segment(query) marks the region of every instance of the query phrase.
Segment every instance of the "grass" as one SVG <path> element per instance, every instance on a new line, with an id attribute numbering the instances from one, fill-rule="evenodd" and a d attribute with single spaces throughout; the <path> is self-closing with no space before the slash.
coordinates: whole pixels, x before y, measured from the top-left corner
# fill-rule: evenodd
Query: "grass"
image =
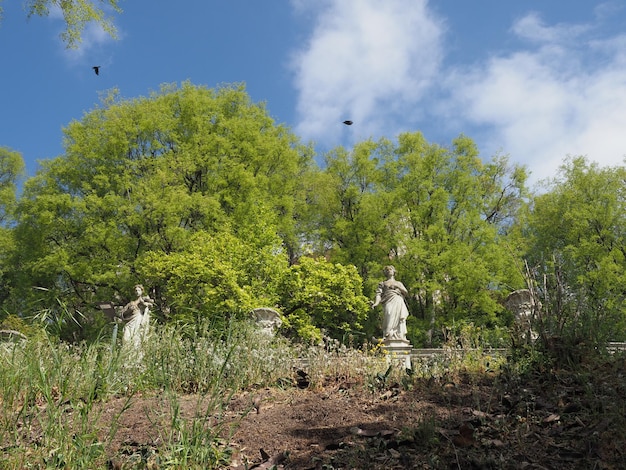
<path id="1" fill-rule="evenodd" d="M 196 328 L 181 326 L 157 326 L 140 352 L 121 346 L 115 334 L 90 344 L 67 344 L 43 333 L 34 339 L 11 344 L 0 349 L 0 468 L 107 468 L 115 457 L 107 454 L 107 448 L 116 435 L 119 421 L 137 395 L 162 395 L 167 401 L 169 421 L 159 437 L 158 455 L 147 450 L 134 463 L 140 468 L 147 467 L 157 459 L 161 468 L 214 468 L 228 459 L 228 451 L 218 438 L 221 430 L 210 425 L 213 418 L 221 413 L 233 393 L 251 387 L 262 387 L 274 384 L 282 377 L 289 377 L 300 352 L 284 340 L 267 336 L 246 325 L 236 325 L 221 339 L 207 326 Z M 105 408 L 102 404 L 113 398 L 122 399 L 124 404 L 104 434 L 98 426 Z M 197 398 L 196 410 L 192 418 L 181 416 L 179 398 L 192 392 Z"/>
<path id="2" fill-rule="evenodd" d="M 283 338 L 266 336 L 249 324 L 233 324 L 226 333 L 213 331 L 210 325 L 195 327 L 184 325 L 155 326 L 141 353 L 121 346 L 118 336 L 108 334 L 92 344 L 67 344 L 45 334 L 0 348 L 0 469 L 104 468 L 141 468 L 202 469 L 221 468 L 229 462 L 228 430 L 220 427 L 220 418 L 226 414 L 231 397 L 239 392 L 294 384 L 294 370 L 305 369 L 309 388 L 315 390 L 338 382 L 361 386 L 378 395 L 394 386 L 407 390 L 432 381 L 442 384 L 476 383 L 487 375 L 493 376 L 512 369 L 504 357 L 491 355 L 474 342 L 466 355 L 451 345 L 442 356 L 414 359 L 410 374 L 394 362 L 380 345 L 363 345 L 355 349 L 330 342 L 323 346 L 296 345 Z M 113 450 L 111 444 L 120 441 L 119 426 L 135 401 L 154 399 L 155 406 L 145 412 L 158 431 L 152 442 Z M 417 441 L 437 443 L 435 417 L 423 416 L 411 431 Z M 489 408 L 489 403 L 468 403 L 476 409 Z M 112 415 L 106 410 L 113 401 L 118 404 Z M 569 375 L 568 380 L 580 377 Z"/>

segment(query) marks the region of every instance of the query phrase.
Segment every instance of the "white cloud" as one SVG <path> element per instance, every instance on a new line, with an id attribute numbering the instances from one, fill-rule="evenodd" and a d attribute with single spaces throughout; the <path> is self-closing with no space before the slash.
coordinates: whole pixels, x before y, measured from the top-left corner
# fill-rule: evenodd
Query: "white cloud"
<path id="1" fill-rule="evenodd" d="M 553 26 L 546 26 L 539 15 L 535 12 L 531 12 L 515 22 L 512 28 L 512 32 L 518 36 L 532 41 L 541 42 L 561 43 L 572 40 L 589 29 L 589 25 L 578 25 L 560 24 Z"/>
<path id="2" fill-rule="evenodd" d="M 427 10 L 427 0 L 328 0 L 315 7 L 303 0 L 294 3 L 300 11 L 315 15 L 314 29 L 311 38 L 303 49 L 294 54 L 292 62 L 299 99 L 297 107 L 299 119 L 296 132 L 306 140 L 311 139 L 328 143 L 336 142 L 342 130 L 339 124 L 344 118 L 358 122 L 361 138 L 397 130 L 392 116 L 400 111 L 411 113 L 412 105 L 419 100 L 438 72 L 442 57 L 441 39 L 443 31 L 443 23 Z"/>
<path id="3" fill-rule="evenodd" d="M 513 29 L 516 33 L 540 43 L 538 48 L 491 58 L 485 63 L 477 64 L 470 70 L 457 70 L 447 85 L 451 91 L 451 101 L 446 105 L 450 108 L 466 110 L 460 118 L 472 124 L 487 127 L 489 137 L 482 149 L 490 153 L 500 149 L 509 154 L 514 162 L 526 164 L 532 172 L 531 183 L 553 176 L 567 155 L 585 155 L 591 160 L 605 166 L 622 164 L 626 149 L 626 112 L 626 62 L 622 51 L 626 37 L 622 36 L 603 40 L 586 41 L 582 34 L 589 28 L 574 24 L 569 31 L 566 25 L 544 26 L 533 14 L 517 22 Z"/>
<path id="4" fill-rule="evenodd" d="M 526 164 L 531 172 L 530 184 L 553 176 L 568 155 L 584 155 L 603 166 L 624 164 L 626 146 L 626 35 L 610 35 L 603 28 L 604 15 L 599 13 L 586 24 L 546 24 L 537 13 L 529 13 L 513 23 L 508 32 L 519 38 L 517 49 L 495 54 L 488 49 L 468 66 L 450 65 L 443 67 L 445 22 L 430 12 L 427 0 L 323 0 L 293 0 L 302 14 L 313 15 L 314 27 L 309 41 L 293 58 L 296 88 L 299 94 L 297 133 L 306 140 L 311 139 L 327 147 L 384 136 L 392 138 L 416 123 L 457 134 L 447 137 L 448 143 L 461 131 L 474 139 L 485 156 L 501 153 L 508 154 L 512 163 Z M 341 133 L 347 131 L 338 123 L 347 118 L 355 120 L 353 141 L 344 143 Z M 493 50 L 501 50 L 501 44 L 493 44 Z"/>
<path id="5" fill-rule="evenodd" d="M 82 40 L 76 49 L 66 49 L 65 51 L 68 57 L 73 60 L 79 60 L 83 58 L 93 50 L 97 48 L 113 41 L 110 35 L 98 24 L 94 22 L 89 22 L 82 33 Z"/>

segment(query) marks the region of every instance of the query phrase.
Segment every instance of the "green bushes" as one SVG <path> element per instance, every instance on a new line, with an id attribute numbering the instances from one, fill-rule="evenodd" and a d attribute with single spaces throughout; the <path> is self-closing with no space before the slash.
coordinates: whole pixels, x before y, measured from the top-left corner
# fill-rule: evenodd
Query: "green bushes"
<path id="1" fill-rule="evenodd" d="M 369 311 L 367 298 L 362 294 L 362 280 L 354 267 L 330 263 L 321 258 L 317 259 L 302 257 L 297 265 L 292 266 L 283 278 L 281 285 L 281 304 L 285 312 L 286 328 L 292 331 L 294 335 L 309 341 L 319 341 L 321 337 L 321 329 L 325 329 L 327 335 L 336 339 L 343 339 L 347 333 L 361 332 Z"/>

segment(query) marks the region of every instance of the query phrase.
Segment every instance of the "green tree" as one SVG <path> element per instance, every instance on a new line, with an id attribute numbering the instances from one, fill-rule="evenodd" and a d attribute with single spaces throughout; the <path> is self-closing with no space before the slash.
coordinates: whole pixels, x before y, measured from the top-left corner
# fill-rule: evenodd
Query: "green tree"
<path id="1" fill-rule="evenodd" d="M 395 160 L 390 163 L 395 170 L 388 174 L 396 176 L 388 180 L 390 189 L 394 194 L 396 213 L 396 247 L 398 268 L 415 295 L 411 306 L 417 316 L 430 320 L 429 335 L 434 333 L 436 314 L 449 319 L 474 321 L 483 324 L 496 323 L 502 295 L 519 286 L 522 281 L 515 253 L 511 253 L 506 234 L 526 196 L 524 185 L 526 177 L 524 168 L 509 165 L 505 157 L 495 157 L 484 163 L 474 142 L 466 136 L 460 136 L 447 148 L 427 143 L 420 133 L 400 135 Z"/>
<path id="2" fill-rule="evenodd" d="M 389 142 L 383 139 L 379 142 L 367 141 L 356 144 L 351 152 L 341 147 L 329 152 L 325 157 L 325 171 L 318 181 L 319 189 L 311 199 L 310 204 L 315 207 L 315 218 L 317 222 L 318 244 L 316 251 L 321 253 L 328 251 L 335 262 L 346 264 L 354 264 L 362 277 L 367 278 L 374 260 L 378 261 L 388 253 L 388 240 L 387 226 L 381 221 L 389 214 L 388 199 L 381 184 L 383 176 L 381 165 L 382 155 L 389 150 Z"/>
<path id="3" fill-rule="evenodd" d="M 82 34 L 88 23 L 93 22 L 97 23 L 100 27 L 112 37 L 116 38 L 116 29 L 111 19 L 104 10 L 109 9 L 115 12 L 121 12 L 118 0 L 100 0 L 96 1 L 88 0 L 28 0 L 25 6 L 28 17 L 37 16 L 45 17 L 49 15 L 51 9 L 58 8 L 62 13 L 66 27 L 65 31 L 61 33 L 61 38 L 68 48 L 75 48 L 79 46 L 82 41 Z M 2 9 L 0 5 L 0 17 L 2 13 Z M 104 4 L 104 8 L 98 6 Z"/>
<path id="4" fill-rule="evenodd" d="M 12 269 L 12 257 L 15 251 L 15 242 L 12 228 L 15 222 L 14 215 L 16 200 L 17 185 L 24 172 L 24 163 L 22 157 L 19 153 L 4 147 L 0 147 L 0 303 L 6 300 L 9 296 L 13 279 L 14 269 Z M 0 312 L 0 319 L 4 315 Z"/>
<path id="5" fill-rule="evenodd" d="M 295 210 L 301 187 L 302 175 L 310 171 L 310 154 L 285 127 L 275 124 L 262 104 L 252 104 L 242 85 L 225 86 L 215 90 L 184 83 L 181 87 L 167 85 L 149 97 L 124 101 L 113 93 L 97 108 L 65 128 L 65 155 L 43 163 L 41 172 L 26 182 L 19 208 L 19 223 L 16 228 L 20 242 L 21 289 L 14 297 L 26 301 L 34 296 L 46 304 L 61 297 L 71 309 L 84 310 L 98 300 L 127 295 L 133 284 L 148 274 L 140 265 L 148 260 L 155 265 L 155 281 L 169 279 L 164 271 L 179 257 L 189 256 L 189 246 L 211 246 L 205 238 L 192 238 L 195 233 L 235 238 L 256 248 L 269 247 L 279 256 L 296 251 L 299 238 Z M 148 285 L 164 308 L 171 302 L 192 297 L 166 298 L 174 292 L 169 285 Z M 276 236 L 280 236 L 282 246 L 276 249 Z M 159 264 L 155 261 L 160 256 L 169 261 Z M 45 288 L 34 291 L 29 286 Z"/>
<path id="6" fill-rule="evenodd" d="M 21 154 L 4 147 L 0 147 L 0 226 L 7 228 L 13 223 L 14 209 L 15 209 L 17 185 L 24 172 L 24 163 Z"/>
<path id="7" fill-rule="evenodd" d="M 181 321 L 192 324 L 204 318 L 211 319 L 215 328 L 225 327 L 230 318 L 243 318 L 254 308 L 277 305 L 279 301 L 279 282 L 288 268 L 287 257 L 280 239 L 273 230 L 272 226 L 259 220 L 258 226 L 248 228 L 248 233 L 235 235 L 230 231 L 224 230 L 212 235 L 204 231 L 194 233 L 181 251 L 166 253 L 159 251 L 148 251 L 137 264 L 138 274 L 151 285 L 159 287 L 159 296 L 168 300 L 164 315 L 167 320 Z"/>
<path id="8" fill-rule="evenodd" d="M 583 342 L 588 345 L 597 345 L 607 340 L 623 340 L 626 335 L 626 322 L 623 286 L 626 282 L 626 169 L 622 167 L 601 167 L 583 157 L 567 158 L 555 179 L 549 181 L 545 192 L 535 198 L 526 235 L 529 241 L 528 262 L 533 272 L 546 309 L 549 315 L 545 317 L 547 333 Z"/>
<path id="9" fill-rule="evenodd" d="M 281 305 L 288 327 L 292 329 L 298 337 L 306 340 L 319 341 L 324 330 L 330 338 L 345 340 L 346 335 L 363 333 L 363 329 L 369 308 L 367 299 L 362 293 L 362 280 L 354 266 L 345 266 L 338 263 L 330 263 L 322 258 L 301 257 L 299 263 L 290 267 L 281 284 Z"/>
<path id="10" fill-rule="evenodd" d="M 386 140 L 358 144 L 351 153 L 339 148 L 327 156 L 324 181 L 327 192 L 320 201 L 320 222 L 321 245 L 326 247 L 331 260 L 356 265 L 365 280 L 365 293 L 371 296 L 385 264 L 393 263 L 411 294 L 410 305 L 413 341 L 420 342 L 417 325 L 434 330 L 436 318 L 477 321 L 484 324 L 498 321 L 497 314 L 501 309 L 499 301 L 504 294 L 523 285 L 518 238 L 513 239 L 517 215 L 524 206 L 527 195 L 525 187 L 526 173 L 522 167 L 509 165 L 507 157 L 497 156 L 485 163 L 472 140 L 464 136 L 455 139 L 450 148 L 428 143 L 420 132 L 400 134 L 396 145 Z"/>

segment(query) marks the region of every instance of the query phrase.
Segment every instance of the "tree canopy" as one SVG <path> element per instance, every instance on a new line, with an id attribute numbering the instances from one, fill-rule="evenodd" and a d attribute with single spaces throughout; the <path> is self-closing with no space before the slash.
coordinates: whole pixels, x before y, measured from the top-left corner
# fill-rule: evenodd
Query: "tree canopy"
<path id="1" fill-rule="evenodd" d="M 150 273 L 156 297 L 170 293 L 181 280 L 164 271 L 174 261 L 193 263 L 191 256 L 214 254 L 238 273 L 235 279 L 240 290 L 251 289 L 243 298 L 256 294 L 264 298 L 254 284 L 268 266 L 252 258 L 267 253 L 280 258 L 285 267 L 297 239 L 295 214 L 302 177 L 311 169 L 308 153 L 284 127 L 276 125 L 262 105 L 252 103 L 242 86 L 238 85 L 212 90 L 185 83 L 181 87 L 166 86 L 146 99 L 123 100 L 113 93 L 97 108 L 65 129 L 65 155 L 43 163 L 37 175 L 27 181 L 18 208 L 18 223 L 16 230 L 20 243 L 15 262 L 22 266 L 20 277 L 31 279 L 29 283 L 16 282 L 24 302 L 33 296 L 31 285 L 45 287 L 48 301 L 58 298 L 67 299 L 73 309 L 81 310 L 104 298 L 124 295 L 141 275 Z M 198 286 L 187 283 L 189 292 L 176 291 L 173 297 L 161 300 L 170 311 L 180 299 L 189 299 Z M 195 271 L 182 279 L 201 275 Z M 244 259 L 247 266 L 234 265 Z M 247 267 L 249 276 L 240 275 Z M 226 266 L 221 274 L 230 272 Z"/>
<path id="2" fill-rule="evenodd" d="M 4 147 L 0 147 L 0 303 L 4 302 L 9 297 L 10 287 L 10 281 L 11 273 L 17 268 L 12 264 L 11 255 L 15 249 L 15 241 L 13 228 L 15 220 L 14 213 L 17 200 L 17 186 L 19 181 L 23 175 L 24 169 L 24 163 L 20 154 Z"/>
<path id="3" fill-rule="evenodd" d="M 552 314 L 546 320 L 551 322 L 555 333 L 562 334 L 564 330 L 577 339 L 594 340 L 598 341 L 622 337 L 626 331 L 626 309 L 624 287 L 626 276 L 626 167 L 601 167 L 583 157 L 570 157 L 562 165 L 558 175 L 549 182 L 548 191 L 536 197 L 525 234 L 530 246 L 526 255 L 539 290 L 550 303 L 546 306 Z"/>
<path id="4" fill-rule="evenodd" d="M 512 250 L 511 235 L 517 212 L 525 203 L 527 196 L 525 186 L 526 174 L 523 168 L 510 165 L 507 158 L 499 156 L 485 163 L 472 140 L 463 135 L 455 139 L 450 148 L 428 143 L 420 132 L 400 134 L 397 145 L 386 139 L 376 142 L 368 141 L 357 144 L 352 152 L 340 148 L 328 153 L 320 184 L 324 186 L 311 203 L 316 205 L 317 244 L 329 252 L 331 258 L 341 262 L 355 264 L 367 283 L 366 292 L 371 296 L 385 264 L 394 263 L 401 278 L 411 293 L 410 309 L 418 319 L 429 322 L 431 331 L 435 325 L 435 313 L 442 322 L 445 318 L 472 319 L 493 324 L 501 308 L 500 301 L 504 293 L 523 285 L 523 279 Z"/>
<path id="5" fill-rule="evenodd" d="M 380 335 L 380 313 L 368 307 L 385 265 L 393 264 L 409 293 L 409 337 L 414 345 L 436 343 L 443 327 L 474 324 L 488 327 L 506 325 L 512 320 L 501 302 L 511 291 L 528 286 L 535 288 L 558 314 L 555 328 L 592 332 L 598 340 L 625 333 L 622 285 L 625 279 L 624 222 L 624 167 L 602 168 L 581 158 L 568 159 L 545 193 L 533 196 L 526 187 L 526 170 L 502 155 L 484 157 L 470 138 L 461 134 L 446 146 L 429 143 L 420 132 L 405 132 L 395 139 L 365 140 L 350 148 L 338 147 L 323 155 L 324 165 L 316 165 L 312 147 L 303 145 L 290 129 L 273 121 L 263 103 L 253 103 L 241 83 L 211 89 L 186 83 L 165 85 L 145 98 L 123 99 L 114 89 L 98 106 L 64 128 L 64 155 L 43 162 L 37 174 L 26 180 L 18 198 L 15 191 L 23 166 L 19 153 L 0 148 L 0 202 L 2 265 L 0 300 L 3 310 L 25 318 L 43 309 L 61 326 L 58 333 L 67 338 L 85 337 L 105 324 L 96 307 L 100 301 L 126 302 L 135 282 L 144 284 L 156 303 L 155 316 L 160 321 L 193 323 L 208 320 L 219 326 L 258 307 L 273 307 L 282 314 L 286 333 L 306 339 L 320 339 L 322 332 L 339 339 Z M 65 321 L 76 314 L 81 321 Z"/>

